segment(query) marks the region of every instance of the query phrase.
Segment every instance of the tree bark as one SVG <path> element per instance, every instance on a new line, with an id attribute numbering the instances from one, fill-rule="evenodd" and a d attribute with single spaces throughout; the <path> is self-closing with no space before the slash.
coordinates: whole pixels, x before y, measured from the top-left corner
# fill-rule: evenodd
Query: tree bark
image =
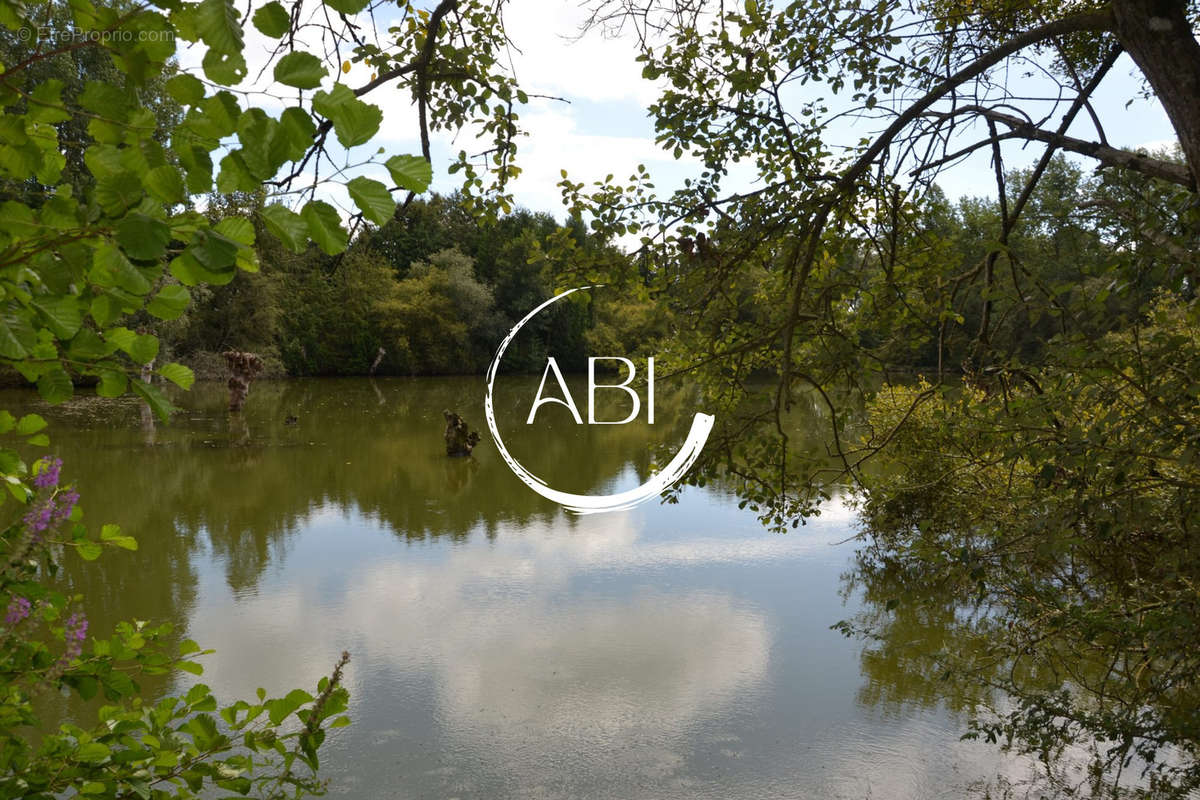
<path id="1" fill-rule="evenodd" d="M 1113 9 L 1116 33 L 1119 40 L 1146 78 L 1165 110 L 1177 134 L 1193 180 L 1193 189 L 1200 185 L 1200 48 L 1186 15 L 1186 4 L 1180 0 L 1113 0 Z"/>

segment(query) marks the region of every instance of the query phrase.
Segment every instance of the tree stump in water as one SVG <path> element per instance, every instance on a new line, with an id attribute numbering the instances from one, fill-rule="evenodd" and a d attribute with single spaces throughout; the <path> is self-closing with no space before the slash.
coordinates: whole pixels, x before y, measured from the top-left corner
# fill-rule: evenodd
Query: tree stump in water
<path id="1" fill-rule="evenodd" d="M 448 456 L 456 457 L 461 456 L 470 456 L 473 449 L 480 440 L 479 434 L 470 430 L 466 422 L 456 413 L 444 410 L 444 416 L 447 423 L 445 431 L 446 452 Z"/>
<path id="2" fill-rule="evenodd" d="M 222 354 L 226 361 L 231 373 L 228 383 L 229 391 L 229 411 L 238 413 L 242 408 L 246 399 L 251 383 L 263 368 L 263 362 L 256 354 L 239 351 L 227 351 Z"/>

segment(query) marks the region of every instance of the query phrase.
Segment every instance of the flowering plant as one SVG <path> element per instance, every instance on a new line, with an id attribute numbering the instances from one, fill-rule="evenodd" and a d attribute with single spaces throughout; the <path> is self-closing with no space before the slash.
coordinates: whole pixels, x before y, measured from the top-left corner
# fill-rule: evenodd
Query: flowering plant
<path id="1" fill-rule="evenodd" d="M 256 703 L 241 701 L 220 708 L 206 685 L 195 683 L 184 697 L 167 697 L 152 703 L 142 696 L 136 677 L 181 670 L 200 675 L 203 667 L 186 657 L 204 654 L 195 643 L 185 639 L 175 653 L 168 640 L 172 626 L 122 621 L 106 639 L 90 628 L 81 596 L 64 594 L 54 580 L 60 558 L 72 551 L 87 561 L 97 559 L 107 547 L 137 551 L 137 542 L 114 525 L 104 525 L 94 538 L 83 523 L 78 491 L 62 481 L 63 464 L 59 458 L 44 457 L 27 466 L 14 449 L 0 448 L 0 478 L 23 510 L 0 517 L 13 520 L 0 531 L 0 747 L 0 798 L 52 799 L 70 791 L 92 797 L 197 797 L 217 790 L 274 799 L 324 793 L 315 771 L 326 728 L 345 726 L 348 692 L 340 685 L 348 655 L 344 653 L 331 676 L 320 680 L 315 695 L 296 688 L 282 698 L 269 699 L 261 688 Z M 104 702 L 90 726 L 82 720 L 50 720 L 41 718 L 39 696 L 54 690 L 73 692 L 86 701 L 102 695 Z M 19 419 L 0 411 L 0 432 L 24 436 L 27 444 L 46 445 L 45 420 L 32 414 Z"/>

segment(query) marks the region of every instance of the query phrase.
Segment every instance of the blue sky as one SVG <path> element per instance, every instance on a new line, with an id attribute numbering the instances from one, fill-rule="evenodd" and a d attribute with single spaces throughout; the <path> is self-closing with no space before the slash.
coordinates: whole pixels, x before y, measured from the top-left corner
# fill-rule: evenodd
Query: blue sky
<path id="1" fill-rule="evenodd" d="M 557 183 L 564 168 L 574 180 L 589 183 L 611 173 L 621 179 L 631 175 L 639 163 L 646 165 L 660 190 L 669 190 L 700 169 L 686 154 L 679 162 L 655 145 L 653 123 L 644 109 L 657 96 L 654 85 L 642 79 L 632 41 L 605 38 L 596 33 L 577 37 L 584 15 L 576 0 L 514 0 L 506 6 L 506 27 L 514 44 L 513 65 L 526 92 L 563 97 L 567 102 L 535 98 L 519 113 L 528 136 L 521 141 L 518 162 L 524 172 L 512 186 L 518 205 L 564 217 Z M 1168 145 L 1174 138 L 1170 123 L 1157 103 L 1138 99 L 1139 84 L 1129 58 L 1123 57 L 1094 100 L 1111 144 L 1130 147 Z M 405 94 L 382 88 L 366 98 L 385 109 L 384 128 L 374 146 L 382 145 L 388 154 L 419 152 L 414 110 Z M 941 175 L 938 182 L 951 198 L 994 193 L 990 153 L 984 151 Z M 472 153 L 487 146 L 476 142 L 470 130 L 453 137 L 436 134 L 433 140 L 434 190 L 446 192 L 456 187 L 456 177 L 447 173 L 452 154 L 463 148 Z M 1041 144 L 1022 148 L 1013 144 L 1004 148 L 1006 167 L 1028 166 L 1041 155 Z M 849 144 L 872 131 L 871 123 L 842 124 L 830 129 L 828 141 Z M 252 76 L 261 63 L 269 42 L 252 30 L 246 37 Z M 742 190 L 753 186 L 753 172 L 747 164 L 743 171 L 733 173 L 728 189 Z M 353 87 L 371 79 L 369 67 L 358 65 L 340 78 Z M 1034 93 L 1039 87 L 1028 78 L 1016 77 L 1008 85 L 1020 94 Z M 344 190 L 328 186 L 321 194 L 349 210 Z M 1071 132 L 1083 138 L 1095 138 L 1084 113 Z M 349 163 L 358 163 L 373 155 L 374 149 L 363 147 L 350 154 Z M 365 173 L 387 180 L 382 168 L 365 167 L 345 177 Z M 194 67 L 195 60 L 184 54 L 183 65 Z"/>

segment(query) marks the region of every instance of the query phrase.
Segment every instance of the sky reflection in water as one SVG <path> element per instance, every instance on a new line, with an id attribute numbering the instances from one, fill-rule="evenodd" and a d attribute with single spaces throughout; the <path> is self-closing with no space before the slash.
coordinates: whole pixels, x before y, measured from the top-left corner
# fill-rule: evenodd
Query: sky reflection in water
<path id="1" fill-rule="evenodd" d="M 333 795 L 350 797 L 744 798 L 960 798 L 967 783 L 1001 772 L 1018 778 L 1026 768 L 980 744 L 958 742 L 963 723 L 935 708 L 862 705 L 861 645 L 828 628 L 856 610 L 838 592 L 852 552 L 853 514 L 838 503 L 790 535 L 771 534 L 718 489 L 687 489 L 678 505 L 646 504 L 627 512 L 572 518 L 532 495 L 483 444 L 473 464 L 446 464 L 429 421 L 451 404 L 470 410 L 472 383 L 463 381 L 310 381 L 255 389 L 246 419 L 252 437 L 240 448 L 227 446 L 219 395 L 193 394 L 190 413 L 155 432 L 151 447 L 127 408 L 101 426 L 61 412 L 55 442 L 80 484 L 90 520 L 115 519 L 144 541 L 138 556 L 168 565 L 123 581 L 119 573 L 79 574 L 89 596 L 107 593 L 112 616 L 173 617 L 187 636 L 218 652 L 205 658 L 204 680 L 222 699 L 312 685 L 348 649 L 352 726 L 333 732 L 322 757 Z M 105 477 L 132 460 L 151 464 L 144 510 L 103 506 Z M 629 488 L 644 479 L 649 456 L 618 457 L 577 480 L 595 491 Z M 588 451 L 586 441 L 527 450 L 540 474 L 563 475 Z M 652 432 L 627 426 L 623 448 L 644 455 Z M 277 423 L 294 408 L 303 420 L 298 432 Z M 173 495 L 163 475 L 188 476 Z"/>

